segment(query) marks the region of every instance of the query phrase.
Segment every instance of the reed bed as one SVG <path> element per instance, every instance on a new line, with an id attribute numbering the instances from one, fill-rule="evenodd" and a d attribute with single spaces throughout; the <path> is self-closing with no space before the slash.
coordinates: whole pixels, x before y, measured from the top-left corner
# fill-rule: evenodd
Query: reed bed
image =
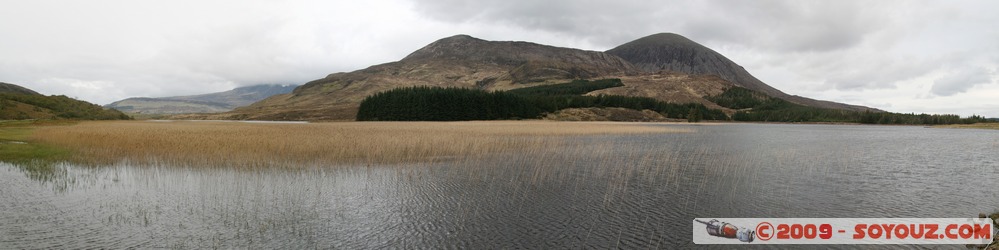
<path id="1" fill-rule="evenodd" d="M 961 128 L 984 129 L 995 129 L 999 130 L 999 122 L 994 122 L 990 123 L 985 123 L 963 124 L 959 124 L 941 125 L 937 125 L 933 127 L 942 128 Z"/>
<path id="2" fill-rule="evenodd" d="M 80 164 L 105 165 L 124 162 L 142 165 L 165 165 L 199 167 L 246 167 L 250 168 L 271 167 L 332 166 L 446 161 L 455 159 L 464 160 L 492 155 L 536 151 L 564 146 L 566 137 L 586 135 L 686 132 L 678 128 L 624 123 L 524 121 L 440 122 L 353 122 L 331 123 L 265 123 L 178 121 L 161 122 L 147 121 L 116 121 L 112 122 L 85 122 L 69 126 L 40 127 L 33 134 L 33 140 L 72 150 L 71 161 Z"/>

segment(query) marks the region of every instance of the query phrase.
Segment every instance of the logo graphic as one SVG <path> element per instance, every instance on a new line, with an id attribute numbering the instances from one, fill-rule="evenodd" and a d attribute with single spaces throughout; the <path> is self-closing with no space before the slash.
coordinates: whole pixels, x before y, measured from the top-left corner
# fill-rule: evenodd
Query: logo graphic
<path id="1" fill-rule="evenodd" d="M 773 236 L 773 234 L 774 228 L 772 224 L 768 222 L 761 222 L 761 223 L 757 225 L 756 229 L 757 235 L 759 239 L 765 241 L 770 240 Z"/>
<path id="2" fill-rule="evenodd" d="M 978 245 L 991 244 L 998 235 L 999 230 L 990 218 L 693 218 L 691 240 L 696 244 L 908 244 L 971 244 Z"/>
<path id="3" fill-rule="evenodd" d="M 740 228 L 729 223 L 723 222 L 713 219 L 707 222 L 695 219 L 696 221 L 706 225 L 707 234 L 718 237 L 737 239 L 740 241 L 749 243 L 753 241 L 755 237 L 755 231 L 745 228 L 740 229 Z"/>

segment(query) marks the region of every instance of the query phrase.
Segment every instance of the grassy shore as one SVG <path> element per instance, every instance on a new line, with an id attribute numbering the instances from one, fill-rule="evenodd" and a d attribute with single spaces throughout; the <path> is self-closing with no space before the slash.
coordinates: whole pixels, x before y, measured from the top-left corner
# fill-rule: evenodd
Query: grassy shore
<path id="1" fill-rule="evenodd" d="M 941 125 L 935 126 L 933 127 L 942 128 L 961 128 L 982 129 L 999 129 L 999 123 L 977 123 L 973 124 L 963 124 Z"/>
<path id="2" fill-rule="evenodd" d="M 46 144 L 40 143 L 31 137 L 33 131 L 38 128 L 53 126 L 64 126 L 73 124 L 73 122 L 63 121 L 44 121 L 26 120 L 24 121 L 0 121 L 0 159 L 10 162 L 22 164 L 39 161 L 57 161 L 67 159 L 69 152 L 68 150 Z"/>
<path id="3" fill-rule="evenodd" d="M 206 122 L 184 121 L 156 122 L 152 121 L 116 121 L 112 122 L 87 122 L 66 126 L 38 126 L 28 137 L 24 130 L 15 133 L 22 138 L 55 148 L 72 152 L 68 159 L 77 164 L 104 165 L 125 161 L 136 164 L 225 167 L 283 167 L 356 164 L 384 164 L 474 158 L 490 154 L 526 152 L 562 146 L 565 136 L 632 133 L 655 133 L 684 132 L 684 129 L 629 123 L 522 121 L 445 122 L 357 122 L 296 124 L 282 123 Z"/>

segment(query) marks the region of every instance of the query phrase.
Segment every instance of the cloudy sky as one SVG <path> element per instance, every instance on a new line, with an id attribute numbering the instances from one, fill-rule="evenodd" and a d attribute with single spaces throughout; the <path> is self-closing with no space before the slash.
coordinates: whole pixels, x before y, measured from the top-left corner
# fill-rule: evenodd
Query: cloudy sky
<path id="1" fill-rule="evenodd" d="M 201 94 L 261 83 L 300 84 L 336 72 L 352 71 L 376 64 L 394 61 L 435 40 L 460 33 L 490 40 L 515 40 L 601 51 L 650 34 L 665 32 L 678 33 L 719 51 L 765 82 L 790 94 L 874 107 L 895 112 L 978 114 L 999 118 L 999 14 L 999 1 L 720 1 L 562 0 L 544 1 L 522 0 L 480 1 L 446 0 L 327 1 L 269 0 L 196 1 L 106 0 L 68 1 L 60 0 L 0 0 L 0 81 L 22 85 L 45 94 L 61 94 L 104 105 L 127 97 Z"/>

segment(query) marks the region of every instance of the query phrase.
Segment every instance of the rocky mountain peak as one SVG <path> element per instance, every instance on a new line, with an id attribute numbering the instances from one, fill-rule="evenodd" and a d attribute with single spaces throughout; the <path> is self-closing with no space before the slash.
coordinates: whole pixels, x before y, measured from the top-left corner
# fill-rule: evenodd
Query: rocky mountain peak
<path id="1" fill-rule="evenodd" d="M 617 57 L 601 52 L 551 46 L 528 42 L 514 41 L 488 41 L 465 35 L 457 35 L 438 40 L 418 50 L 404 58 L 399 62 L 411 62 L 423 60 L 430 60 L 445 61 L 450 63 L 463 62 L 474 62 L 489 63 L 498 65 L 517 66 L 527 63 L 559 61 L 564 63 L 584 65 L 595 64 L 612 67 L 620 70 L 626 68 L 631 71 L 631 65 Z"/>
<path id="2" fill-rule="evenodd" d="M 722 55 L 710 49 L 683 36 L 671 33 L 660 33 L 641 38 L 612 49 L 606 52 L 618 56 L 630 62 L 640 69 L 647 72 L 672 71 L 698 75 L 715 75 L 741 86 L 753 89 L 762 83 L 747 73 L 743 68 Z M 756 89 L 769 94 L 776 94 L 776 89 L 768 90 Z"/>
<path id="3" fill-rule="evenodd" d="M 859 110 L 866 110 L 870 108 L 816 100 L 790 95 L 770 86 L 753 76 L 744 68 L 717 52 L 700 44 L 680 35 L 671 33 L 659 33 L 634 40 L 606 52 L 615 55 L 626 60 L 642 71 L 649 72 L 669 71 L 695 75 L 713 75 L 739 86 L 764 93 L 770 96 L 809 106 L 828 108 Z"/>
<path id="4" fill-rule="evenodd" d="M 647 36 L 636 40 L 636 42 L 666 43 L 677 44 L 684 44 L 700 46 L 701 45 L 681 35 L 667 32 L 668 33 L 659 33 Z"/>
<path id="5" fill-rule="evenodd" d="M 536 82 L 554 79 L 569 79 L 590 78 L 602 75 L 623 75 L 639 73 L 630 63 L 616 56 L 601 52 L 558 47 L 518 41 L 489 41 L 476 38 L 466 35 L 457 35 L 438 40 L 416 51 L 399 61 L 400 64 L 419 65 L 427 64 L 436 65 L 458 65 L 469 68 L 490 67 L 506 68 L 510 79 L 516 83 Z"/>
<path id="6" fill-rule="evenodd" d="M 607 51 L 607 53 L 618 56 L 628 61 L 640 69 L 647 72 L 670 71 L 696 75 L 714 75 L 742 87 L 762 92 L 768 95 L 783 98 L 790 96 L 764 83 L 753 76 L 741 66 L 715 51 L 678 34 L 668 33 L 659 33 L 634 40 Z"/>

